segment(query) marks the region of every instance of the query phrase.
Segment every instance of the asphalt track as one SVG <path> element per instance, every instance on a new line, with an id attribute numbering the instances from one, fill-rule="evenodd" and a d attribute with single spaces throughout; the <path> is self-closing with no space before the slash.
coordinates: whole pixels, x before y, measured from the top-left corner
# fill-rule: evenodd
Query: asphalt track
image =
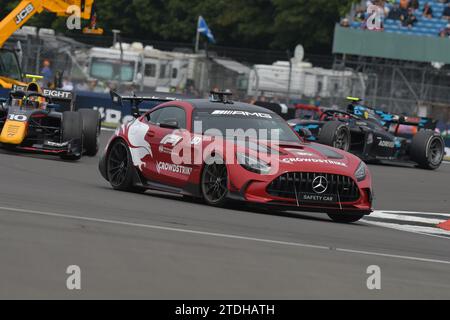
<path id="1" fill-rule="evenodd" d="M 236 209 L 218 209 L 183 201 L 179 198 L 160 194 L 135 194 L 113 191 L 97 172 L 98 158 L 85 158 L 75 164 L 41 156 L 14 154 L 2 151 L 0 155 L 0 298 L 7 299 L 91 298 L 184 299 L 391 299 L 450 299 L 450 240 L 380 227 L 361 222 L 350 225 L 333 223 L 323 214 L 274 214 Z M 376 194 L 375 209 L 450 213 L 449 195 L 450 165 L 445 163 L 436 173 L 405 166 L 371 166 Z M 66 289 L 66 267 L 77 264 L 81 269 L 81 290 Z M 369 276 L 366 272 L 371 264 L 381 267 L 381 290 L 368 290 L 366 281 Z M 103 133 L 102 140 L 104 144 L 109 133 Z"/>

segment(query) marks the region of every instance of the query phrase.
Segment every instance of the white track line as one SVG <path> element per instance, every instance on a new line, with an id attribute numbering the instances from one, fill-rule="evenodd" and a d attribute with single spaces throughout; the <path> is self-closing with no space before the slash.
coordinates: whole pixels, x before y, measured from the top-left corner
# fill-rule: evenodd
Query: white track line
<path id="1" fill-rule="evenodd" d="M 416 214 L 425 215 L 438 216 L 442 216 L 450 218 L 450 214 L 448 213 L 436 213 L 424 212 L 406 211 L 394 210 L 396 211 L 382 210 L 375 210 L 375 212 L 386 213 L 391 213 L 395 214 L 398 213 L 408 215 L 412 215 Z"/>
<path id="2" fill-rule="evenodd" d="M 368 217 L 371 217 L 383 219 L 390 219 L 400 221 L 412 222 L 425 223 L 430 224 L 437 225 L 440 223 L 447 221 L 449 219 L 439 219 L 425 218 L 419 217 L 403 214 L 399 214 L 387 213 L 384 211 L 375 211 Z"/>
<path id="3" fill-rule="evenodd" d="M 420 226 L 408 225 L 401 225 L 393 223 L 380 222 L 376 221 L 372 221 L 364 220 L 364 222 L 370 224 L 388 228 L 393 229 L 409 232 L 423 234 L 432 236 L 437 235 L 445 235 L 449 236 L 450 232 L 448 232 L 444 230 L 437 227 L 436 228 Z M 441 237 L 443 238 L 450 239 L 449 237 Z"/>
<path id="4" fill-rule="evenodd" d="M 361 220 L 368 224 L 402 231 L 412 233 L 441 238 L 449 240 L 450 232 L 439 228 L 437 225 L 450 219 L 450 214 L 420 212 L 402 211 L 375 210 L 369 217 L 391 220 L 394 220 L 410 222 L 412 224 L 404 224 L 392 222 L 372 221 L 368 219 Z M 441 216 L 442 220 L 414 216 L 414 214 L 437 216 Z M 427 223 L 436 225 L 436 227 L 430 227 L 414 225 L 414 223 Z"/>
<path id="5" fill-rule="evenodd" d="M 450 261 L 400 255 L 380 253 L 376 252 L 355 250 L 349 249 L 306 244 L 295 242 L 280 241 L 267 239 L 235 235 L 219 233 L 208 232 L 179 228 L 166 227 L 155 225 L 141 224 L 122 221 L 78 216 L 31 210 L 6 207 L 0 207 L 0 210 L 26 214 L 31 214 L 43 216 L 61 218 L 84 221 L 103 223 L 115 225 L 119 225 L 166 231 L 207 236 L 218 238 L 222 238 L 240 240 L 289 246 L 325 250 L 364 255 L 393 258 L 404 260 L 450 265 Z"/>

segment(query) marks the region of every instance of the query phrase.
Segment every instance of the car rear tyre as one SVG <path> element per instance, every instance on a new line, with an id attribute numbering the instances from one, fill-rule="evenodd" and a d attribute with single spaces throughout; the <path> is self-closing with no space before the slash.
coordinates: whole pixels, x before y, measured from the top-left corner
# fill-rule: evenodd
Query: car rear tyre
<path id="1" fill-rule="evenodd" d="M 80 159 L 82 155 L 83 133 L 83 120 L 81 114 L 77 112 L 68 111 L 63 113 L 62 120 L 62 141 L 78 141 L 81 145 L 78 152 L 76 154 L 64 155 L 61 156 L 62 159 L 65 160 L 75 161 Z"/>
<path id="2" fill-rule="evenodd" d="M 411 145 L 411 159 L 418 164 L 419 167 L 422 168 L 432 170 L 439 168 L 443 160 L 445 153 L 444 141 L 441 136 L 434 132 L 430 130 L 422 130 L 417 133 L 413 138 Z"/>
<path id="3" fill-rule="evenodd" d="M 328 215 L 334 222 L 341 223 L 351 223 L 356 222 L 360 220 L 364 217 L 364 215 L 358 214 L 328 214 Z"/>
<path id="4" fill-rule="evenodd" d="M 81 114 L 83 121 L 84 148 L 85 148 L 86 155 L 92 157 L 97 155 L 99 148 L 100 124 L 100 115 L 97 110 L 87 109 L 80 109 L 79 112 Z"/>
<path id="5" fill-rule="evenodd" d="M 225 206 L 227 204 L 228 188 L 228 177 L 226 165 L 218 158 L 214 158 L 206 163 L 202 173 L 201 184 L 201 189 L 203 197 L 206 203 L 212 206 L 221 207 Z"/>
<path id="6" fill-rule="evenodd" d="M 347 125 L 339 121 L 331 121 L 325 123 L 322 128 L 319 134 L 318 141 L 323 144 L 327 145 L 346 151 L 350 149 L 351 136 L 350 131 Z"/>

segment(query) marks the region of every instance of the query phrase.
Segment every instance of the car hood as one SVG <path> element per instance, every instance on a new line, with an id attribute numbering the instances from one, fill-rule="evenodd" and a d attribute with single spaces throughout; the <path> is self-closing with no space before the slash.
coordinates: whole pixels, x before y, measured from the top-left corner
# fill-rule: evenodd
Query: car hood
<path id="1" fill-rule="evenodd" d="M 285 172 L 289 171 L 308 172 L 315 172 L 330 173 L 353 176 L 354 173 L 362 160 L 347 152 L 327 146 L 315 143 L 282 143 L 274 145 L 264 145 L 273 151 L 266 159 L 273 165 L 278 164 L 278 171 Z M 262 160 L 266 155 L 260 154 Z"/>

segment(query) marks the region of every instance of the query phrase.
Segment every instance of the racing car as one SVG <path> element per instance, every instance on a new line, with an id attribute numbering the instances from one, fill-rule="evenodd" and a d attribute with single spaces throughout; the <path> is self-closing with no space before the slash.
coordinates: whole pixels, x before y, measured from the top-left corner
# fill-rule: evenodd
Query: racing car
<path id="1" fill-rule="evenodd" d="M 443 138 L 435 132 L 436 122 L 428 118 L 408 117 L 396 115 L 362 105 L 361 99 L 349 97 L 350 103 L 345 111 L 332 109 L 323 111 L 317 120 L 292 119 L 287 122 L 297 132 L 310 141 L 314 141 L 353 153 L 366 162 L 377 163 L 384 160 L 414 163 L 421 168 L 434 170 L 439 168 L 445 155 L 445 146 Z"/>
<path id="2" fill-rule="evenodd" d="M 148 190 L 157 190 L 182 195 L 191 200 L 202 200 L 208 205 L 222 207 L 234 202 L 281 211 L 303 211 L 327 213 L 334 221 L 347 223 L 354 222 L 371 213 L 373 197 L 371 175 L 365 163 L 355 156 L 342 150 L 306 141 L 293 131 L 283 119 L 272 111 L 254 105 L 232 101 L 229 92 L 212 92 L 209 99 L 179 100 L 150 97 L 122 96 L 112 91 L 113 102 L 122 106 L 132 104 L 136 119 L 120 126 L 112 136 L 100 158 L 99 167 L 100 173 L 115 190 L 141 192 Z M 138 105 L 149 100 L 158 102 L 155 108 L 141 113 Z M 256 132 L 256 136 L 249 133 Z"/>
<path id="3" fill-rule="evenodd" d="M 42 77 L 29 75 L 33 80 L 25 86 L 14 86 L 7 99 L 3 99 L 0 104 L 0 146 L 10 150 L 26 151 L 40 153 L 58 155 L 63 159 L 72 161 L 79 160 L 83 154 L 94 157 L 98 151 L 100 128 L 100 115 L 97 111 L 90 109 L 82 109 L 75 111 L 58 112 L 57 110 L 64 104 L 69 104 L 69 110 L 73 109 L 73 94 L 67 91 L 46 89 L 41 88 L 37 82 Z"/>

